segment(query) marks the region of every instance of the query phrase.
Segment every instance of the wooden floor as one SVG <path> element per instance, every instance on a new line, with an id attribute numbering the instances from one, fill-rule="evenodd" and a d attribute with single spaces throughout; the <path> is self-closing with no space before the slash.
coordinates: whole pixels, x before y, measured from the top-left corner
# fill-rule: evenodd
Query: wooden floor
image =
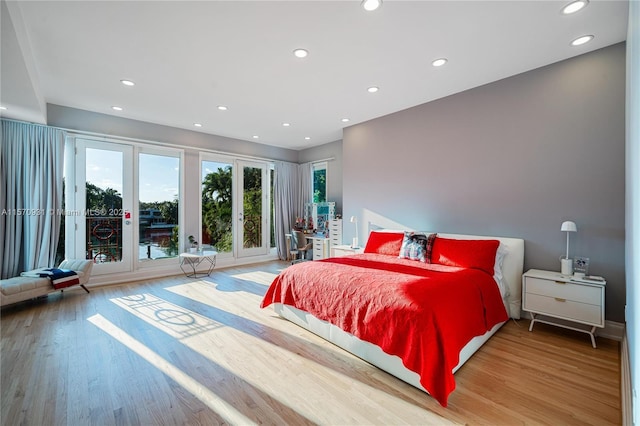
<path id="1" fill-rule="evenodd" d="M 209 279 L 191 279 L 180 276 L 93 289 L 91 294 L 75 290 L 1 309 L 1 425 L 131 425 L 288 424 L 354 424 L 587 425 L 620 424 L 620 359 L 618 342 L 598 338 L 598 349 L 592 349 L 588 336 L 543 325 L 528 333 L 528 321 L 509 322 L 456 373 L 457 386 L 445 410 L 431 397 L 273 314 L 272 310 L 259 308 L 261 298 L 272 279 L 287 263 L 275 262 L 239 268 L 216 270 Z"/>

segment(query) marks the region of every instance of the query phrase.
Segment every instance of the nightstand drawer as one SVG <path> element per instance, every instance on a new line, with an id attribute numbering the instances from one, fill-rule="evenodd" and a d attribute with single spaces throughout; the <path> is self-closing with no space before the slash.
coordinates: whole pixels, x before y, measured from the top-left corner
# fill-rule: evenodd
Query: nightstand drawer
<path id="1" fill-rule="evenodd" d="M 601 307 L 599 303 L 597 305 L 581 303 L 561 298 L 542 296 L 537 294 L 526 293 L 524 302 L 524 309 L 531 312 L 546 314 L 575 321 L 601 326 L 603 323 Z"/>
<path id="2" fill-rule="evenodd" d="M 576 284 L 559 281 L 554 281 L 530 277 L 526 277 L 525 292 L 528 294 L 532 294 L 548 296 L 553 298 L 557 297 L 566 300 L 600 306 L 602 302 L 601 297 L 601 288 L 581 284 Z"/>

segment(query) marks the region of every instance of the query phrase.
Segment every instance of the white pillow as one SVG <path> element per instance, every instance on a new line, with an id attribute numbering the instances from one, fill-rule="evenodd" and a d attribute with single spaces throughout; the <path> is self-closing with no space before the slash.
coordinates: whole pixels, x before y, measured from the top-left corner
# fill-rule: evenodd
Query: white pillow
<path id="1" fill-rule="evenodd" d="M 502 297 L 505 299 L 510 295 L 510 292 L 507 284 L 504 280 L 503 274 L 502 272 L 504 259 L 508 252 L 508 248 L 500 241 L 496 254 L 494 268 L 494 279 L 498 285 Z"/>

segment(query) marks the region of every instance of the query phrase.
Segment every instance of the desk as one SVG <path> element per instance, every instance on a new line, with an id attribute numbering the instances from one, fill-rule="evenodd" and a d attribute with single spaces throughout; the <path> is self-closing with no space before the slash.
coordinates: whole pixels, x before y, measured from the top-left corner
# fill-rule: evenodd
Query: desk
<path id="1" fill-rule="evenodd" d="M 305 234 L 306 241 L 310 241 L 313 243 L 312 254 L 312 260 L 320 260 L 329 257 L 329 238 L 318 236 L 315 234 Z M 291 256 L 292 233 L 285 233 L 287 248 L 287 260 L 290 260 Z"/>
<path id="2" fill-rule="evenodd" d="M 194 278 L 209 276 L 215 267 L 216 261 L 217 251 L 209 250 L 203 250 L 195 253 L 181 253 L 179 256 L 181 269 L 187 277 Z M 197 267 L 203 263 L 207 266 L 207 272 L 197 272 Z M 185 271 L 185 265 L 187 268 Z"/>

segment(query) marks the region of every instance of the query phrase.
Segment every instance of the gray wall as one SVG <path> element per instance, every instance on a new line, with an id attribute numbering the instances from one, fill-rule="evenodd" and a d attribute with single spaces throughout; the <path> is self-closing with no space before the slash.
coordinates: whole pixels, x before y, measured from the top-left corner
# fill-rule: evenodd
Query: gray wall
<path id="1" fill-rule="evenodd" d="M 342 190 L 343 185 L 342 164 L 342 140 L 333 142 L 299 151 L 298 160 L 300 164 L 308 162 L 312 162 L 324 159 L 332 158 L 332 160 L 327 162 L 327 201 L 331 201 L 336 202 L 336 213 L 341 214 L 342 210 L 343 195 Z"/>
<path id="2" fill-rule="evenodd" d="M 111 115 L 98 113 L 51 104 L 47 104 L 47 124 L 51 126 L 120 137 L 134 138 L 149 141 L 167 143 L 194 149 L 208 149 L 233 154 L 294 162 L 298 161 L 298 151 L 215 135 L 119 117 Z"/>
<path id="3" fill-rule="evenodd" d="M 344 216 L 359 215 L 361 236 L 366 235 L 368 222 L 381 226 L 469 234 L 511 236 L 525 239 L 525 268 L 560 270 L 559 258 L 566 250 L 566 234 L 559 230 L 563 220 L 575 220 L 579 231 L 571 236 L 570 256 L 590 257 L 590 273 L 607 277 L 606 318 L 623 323 L 625 296 L 625 222 L 625 47 L 623 43 L 515 76 L 345 129 L 343 136 L 343 178 Z M 349 241 L 351 227 L 345 227 L 345 240 Z"/>

